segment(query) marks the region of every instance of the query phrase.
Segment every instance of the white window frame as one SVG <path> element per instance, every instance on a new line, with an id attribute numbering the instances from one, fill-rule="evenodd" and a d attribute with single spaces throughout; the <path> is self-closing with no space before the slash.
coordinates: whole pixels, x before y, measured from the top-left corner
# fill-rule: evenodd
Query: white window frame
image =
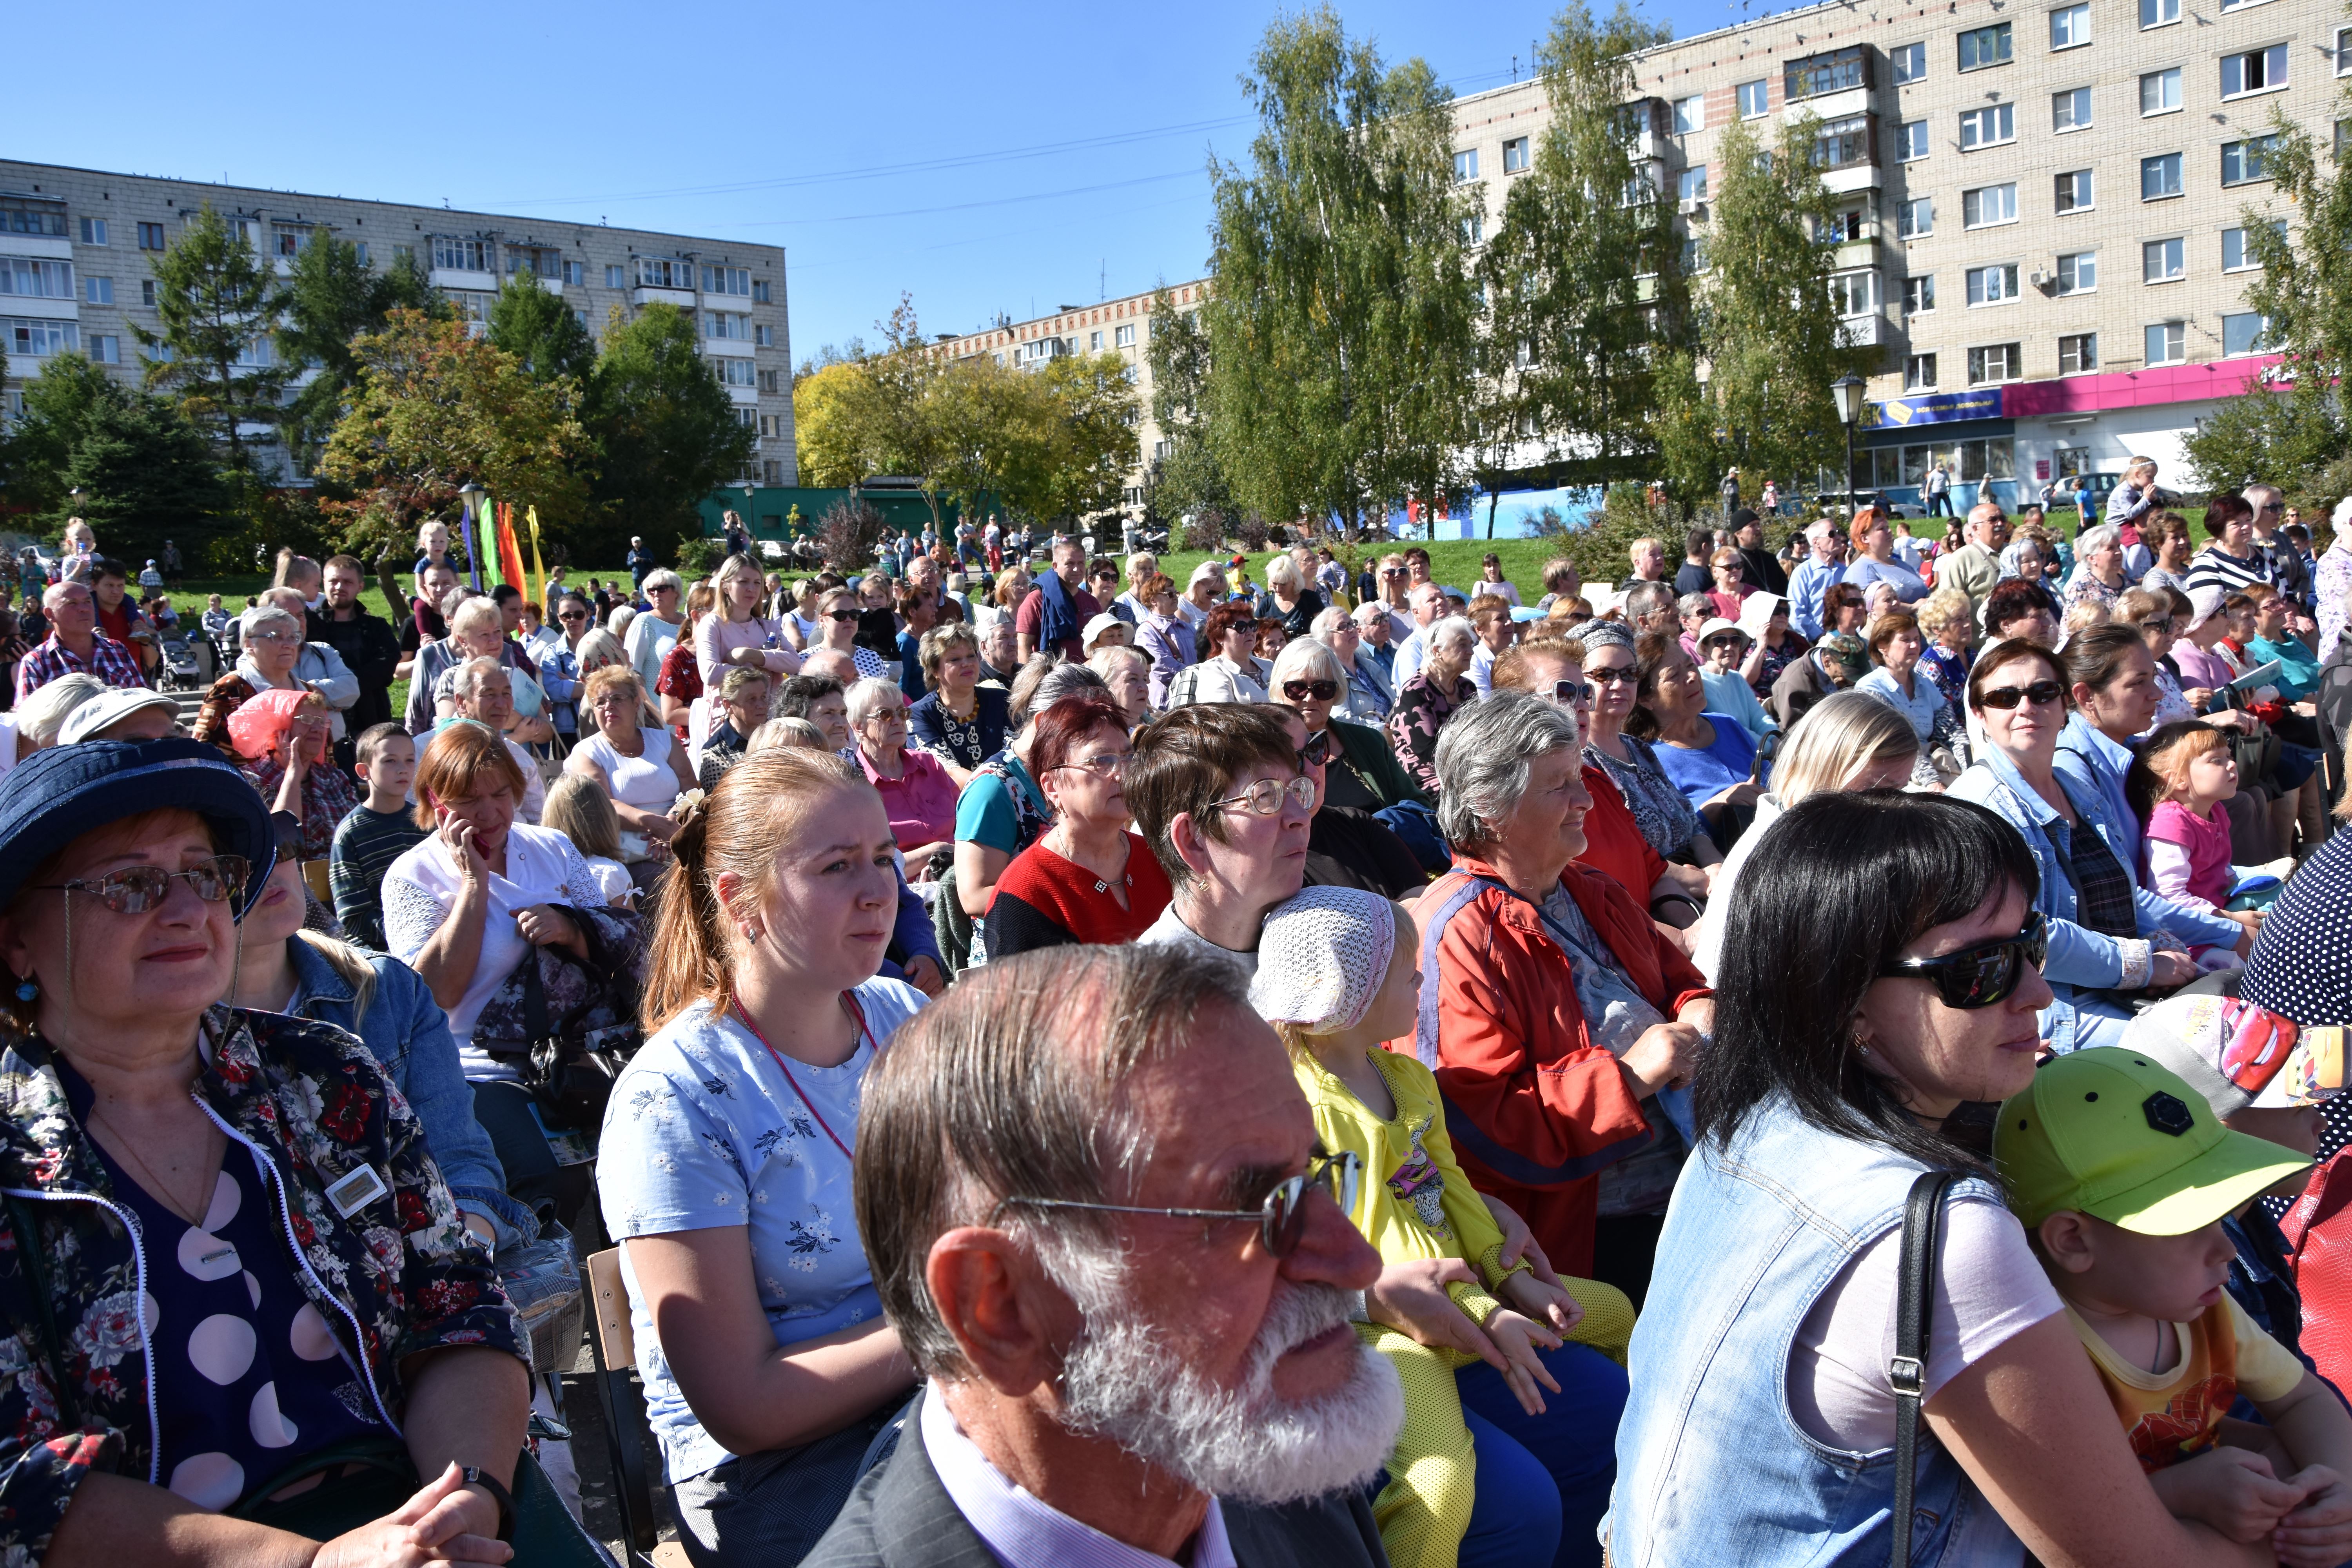
<path id="1" fill-rule="evenodd" d="M 2334 74 L 2338 77 L 2352 75 L 2352 26 L 2343 26 L 2336 29 L 2334 35 Z"/>
<path id="2" fill-rule="evenodd" d="M 2055 216 L 2065 216 L 2095 210 L 2097 183 L 2095 171 L 2090 169 L 2061 171 L 2053 178 L 2053 209 Z M 2076 201 L 2073 205 L 2060 206 L 2056 205 L 2056 181 L 2062 178 L 2070 182 L 2070 191 L 2080 191 L 2080 182 L 2088 177 L 2092 197 L 2089 201 Z"/>
<path id="3" fill-rule="evenodd" d="M 2181 67 L 2172 67 L 2141 74 L 2139 78 L 2140 116 L 2145 119 L 2183 111 L 2185 104 L 2184 77 Z M 2171 87 L 2173 102 L 2163 103 L 2163 93 L 2159 89 L 2158 108 L 2148 108 L 2148 85 L 2152 82 Z"/>
<path id="4" fill-rule="evenodd" d="M 2225 274 L 2260 271 L 2260 263 L 2252 258 L 2251 247 L 2247 244 L 2248 229 L 2243 226 L 2231 226 L 2221 231 L 2222 270 Z M 2236 236 L 2240 259 L 2234 265 L 2229 259 L 2232 236 Z M 2284 219 L 2274 219 L 2270 221 L 2284 236 Z"/>
<path id="5" fill-rule="evenodd" d="M 79 220 L 79 226 L 81 244 L 95 247 L 105 247 L 109 245 L 108 231 L 108 220 L 102 217 L 83 216 Z"/>
<path id="6" fill-rule="evenodd" d="M 2184 320 L 2171 319 L 2145 324 L 2143 333 L 2143 362 L 2147 367 L 2186 363 L 2186 323 Z M 2147 353 L 2148 333 L 2160 331 L 2167 334 L 2166 357 L 2159 359 Z M 2177 355 L 2172 353 L 2169 339 L 2175 332 L 2179 334 L 2179 351 Z"/>
<path id="7" fill-rule="evenodd" d="M 2276 151 L 2277 142 L 2275 133 L 2265 133 L 2239 139 L 2221 144 L 2221 184 L 2225 189 L 2255 184 L 2273 182 L 2275 176 L 2269 172 L 2268 157 Z M 2260 172 L 2248 174 L 2248 148 L 2260 146 Z M 2234 180 L 2229 176 L 2228 170 L 2233 149 L 2236 153 L 2240 173 Z"/>
<path id="8" fill-rule="evenodd" d="M 1890 65 L 1890 76 L 1895 85 L 1906 85 L 1925 79 L 1927 71 L 1927 44 L 1923 41 L 1891 47 L 1888 51 Z"/>
<path id="9" fill-rule="evenodd" d="M 1830 282 L 1833 302 L 1838 306 L 1841 319 L 1858 320 L 1876 314 L 1882 303 L 1877 271 L 1874 269 L 1857 269 L 1831 274 Z M 1854 296 L 1857 284 L 1863 299 L 1858 307 Z"/>
<path id="10" fill-rule="evenodd" d="M 1966 269 L 1964 279 L 1967 306 L 1970 309 L 1993 308 L 2016 304 L 2021 297 L 2021 264 L 2016 262 L 1989 264 Z"/>
<path id="11" fill-rule="evenodd" d="M 2020 219 L 2015 181 L 1963 190 L 1962 196 L 1963 230 L 1988 228 L 2018 223 Z M 1982 198 L 1989 193 L 2006 191 L 2006 216 L 1987 221 L 1981 216 L 1984 205 Z M 1977 221 L 1969 221 L 1970 200 L 1977 197 L 1975 205 L 1979 216 Z"/>
<path id="12" fill-rule="evenodd" d="M 2257 48 L 2235 50 L 2221 57 L 2221 98 L 2226 102 L 2286 90 L 2291 79 L 2290 47 L 2284 43 L 2275 43 Z M 2243 62 L 2253 59 L 2263 60 L 2263 80 L 2260 86 L 2249 87 L 2243 85 L 2246 74 Z M 2233 65 L 2237 67 L 2241 85 L 2233 90 L 2228 85 Z M 2277 63 L 2277 78 L 2273 79 L 2270 74 L 2273 56 Z"/>
<path id="13" fill-rule="evenodd" d="M 2250 357 L 2273 352 L 2263 340 L 2269 332 L 2272 323 L 2259 311 L 2223 312 L 2221 319 L 2222 358 Z M 2229 346 L 2232 321 L 2242 321 L 2250 318 L 2260 323 L 2253 342 L 2233 352 Z"/>
<path id="14" fill-rule="evenodd" d="M 82 303 L 96 305 L 111 306 L 114 302 L 113 279 L 110 276 L 85 275 L 82 279 Z"/>
<path id="15" fill-rule="evenodd" d="M 2055 258 L 2053 293 L 2058 297 L 2071 297 L 2097 292 L 2096 249 L 2084 251 L 2062 253 Z M 2090 281 L 2083 282 L 2083 275 L 2087 268 Z"/>
<path id="16" fill-rule="evenodd" d="M 1458 185 L 1475 182 L 1478 177 L 1478 150 L 1474 147 L 1455 150 L 1453 154 L 1454 183 Z"/>
<path id="17" fill-rule="evenodd" d="M 2093 89 L 2088 85 L 2052 93 L 2052 113 L 2053 135 L 2069 134 L 2094 128 L 2095 122 L 2093 106 Z M 2063 103 L 2070 112 L 2079 104 L 2080 117 L 2062 123 L 2061 107 Z"/>
<path id="18" fill-rule="evenodd" d="M 1935 213 L 1933 196 L 1921 196 L 1906 199 L 1897 207 L 1897 237 L 1905 240 L 1927 238 L 1933 237 Z M 1925 224 L 1915 223 L 1914 212 L 1924 208 Z"/>
<path id="19" fill-rule="evenodd" d="M 1707 164 L 1698 163 L 1677 173 L 1677 200 L 1683 202 L 1705 201 L 1707 197 Z"/>
<path id="20" fill-rule="evenodd" d="M 2091 29 L 2091 8 L 2086 0 L 2082 3 L 2054 8 L 2050 13 L 2050 49 L 2055 52 L 2088 47 L 2092 41 Z M 2062 29 L 2070 35 L 2079 32 L 2080 37 L 2061 37 Z"/>
<path id="21" fill-rule="evenodd" d="M 2180 24 L 2183 16 L 2182 0 L 2139 0 L 2138 14 L 2140 31 Z"/>
<path id="22" fill-rule="evenodd" d="M 2141 242 L 2143 257 L 2142 282 L 2147 286 L 2161 286 L 2185 281 L 2188 276 L 2186 236 L 2172 236 Z M 2169 270 L 2159 270 L 2151 276 L 2151 262 L 2160 262 L 2168 266 Z"/>
<path id="23" fill-rule="evenodd" d="M 1136 345 L 1136 329 L 1132 322 L 1115 327 L 1114 339 L 1114 347 L 1129 348 Z"/>
<path id="24" fill-rule="evenodd" d="M 626 287 L 626 268 L 625 264 L 607 264 L 604 268 L 605 278 L 605 287 L 612 289 L 622 289 Z"/>
<path id="25" fill-rule="evenodd" d="M 1913 275 L 1905 279 L 1904 312 L 1906 317 L 1933 313 L 1936 310 L 1937 290 L 1935 273 Z"/>
<path id="26" fill-rule="evenodd" d="M 115 334 L 93 334 L 89 340 L 89 355 L 94 363 L 117 365 L 121 364 L 120 338 Z"/>
<path id="27" fill-rule="evenodd" d="M 1906 392 L 1933 392 L 1937 386 L 1937 355 L 1931 352 L 1924 354 L 1913 354 L 1906 357 L 1904 368 L 1904 384 Z M 1924 367 L 1925 374 L 1920 374 Z"/>
<path id="28" fill-rule="evenodd" d="M 1755 120 L 1769 115 L 1769 77 L 1735 84 L 1736 114 L 1742 120 Z M 1748 106 L 1751 89 L 1758 104 L 1752 110 Z"/>
<path id="29" fill-rule="evenodd" d="M 1966 352 L 1971 357 L 1969 368 L 1969 384 L 1972 386 L 2003 384 L 2022 378 L 2021 342 L 2012 342 L 1970 345 Z M 1980 376 L 1975 373 L 1981 361 L 1976 357 L 1990 353 L 1995 350 L 2000 350 L 2004 355 L 2005 373 L 1998 376 Z"/>
<path id="30" fill-rule="evenodd" d="M 31 257 L 0 256 L 0 298 L 36 298 L 76 301 L 81 296 L 71 260 Z"/>
<path id="31" fill-rule="evenodd" d="M 1963 153 L 2014 143 L 2016 137 L 2015 105 L 2010 101 L 1986 105 L 1961 111 L 1959 115 L 1959 146 Z"/>
<path id="32" fill-rule="evenodd" d="M 1530 136 L 1506 139 L 1502 146 L 1504 172 L 1507 175 L 1528 173 L 1532 165 L 1532 141 Z"/>
<path id="33" fill-rule="evenodd" d="M 2101 366 L 2097 343 L 2097 331 L 2080 333 L 2061 334 L 2059 339 L 2060 348 L 2059 374 L 2063 375 L 2096 374 Z M 2065 365 L 2066 344 L 2071 342 L 2087 342 L 2091 347 L 2090 363 L 2082 364 L 2078 350 L 2076 366 L 2070 370 Z"/>
<path id="34" fill-rule="evenodd" d="M 2141 159 L 2141 198 L 2144 203 L 2168 200 L 2183 199 L 2185 195 L 2185 154 L 2179 152 L 2166 153 L 2143 155 Z M 2150 196 L 2147 192 L 2148 164 L 2159 163 L 2168 158 L 2172 160 L 2178 185 L 2175 189 Z"/>
<path id="35" fill-rule="evenodd" d="M 1704 94 L 1695 94 L 1672 101 L 1672 121 L 1676 135 L 1703 132 L 1707 127 Z"/>
<path id="36" fill-rule="evenodd" d="M 1929 157 L 1932 148 L 1932 137 L 1928 121 L 1923 119 L 1898 122 L 1895 129 L 1897 139 L 1897 162 L 1906 163 L 1923 161 Z"/>

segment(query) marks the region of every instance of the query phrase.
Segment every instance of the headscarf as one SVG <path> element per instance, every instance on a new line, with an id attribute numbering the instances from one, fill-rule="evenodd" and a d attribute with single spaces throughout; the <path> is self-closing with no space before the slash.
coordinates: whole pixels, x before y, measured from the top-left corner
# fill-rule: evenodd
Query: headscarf
<path id="1" fill-rule="evenodd" d="M 1612 620 L 1595 618 L 1579 624 L 1566 634 L 1568 639 L 1580 642 L 1588 654 L 1607 647 L 1622 647 L 1632 651 L 1634 647 L 1634 636 L 1622 623 Z"/>
<path id="2" fill-rule="evenodd" d="M 309 689 L 272 689 L 249 698 L 230 715 L 226 724 L 233 745 L 239 755 L 252 761 L 266 757 L 273 748 L 283 743 L 298 713 L 314 704 L 324 713 L 325 700 Z M 319 738 L 317 752 L 310 760 L 314 763 L 325 761 L 331 737 L 323 730 Z"/>
<path id="3" fill-rule="evenodd" d="M 1397 930 L 1393 907 L 1385 896 L 1362 889 L 1332 886 L 1307 888 L 1272 910 L 1263 923 L 1250 998 L 1254 1008 L 1270 1023 L 1297 1025 L 1309 1034 L 1337 1033 L 1360 1023 L 1385 980 L 1395 948 Z"/>

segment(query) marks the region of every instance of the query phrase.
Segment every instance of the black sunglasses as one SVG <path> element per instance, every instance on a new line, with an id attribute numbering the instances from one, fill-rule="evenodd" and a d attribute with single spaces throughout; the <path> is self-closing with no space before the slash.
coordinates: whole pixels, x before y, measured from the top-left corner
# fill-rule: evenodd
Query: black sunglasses
<path id="1" fill-rule="evenodd" d="M 1323 766 L 1328 762 L 1333 743 L 1333 732 L 1328 728 L 1313 736 L 1299 749 L 1298 755 L 1303 766 Z"/>
<path id="2" fill-rule="evenodd" d="M 2059 702 L 2063 695 L 2063 689 L 2055 680 L 2045 679 L 2033 682 L 2024 687 L 1995 687 L 1983 689 L 1977 700 L 1979 708 L 2004 710 L 2015 709 L 2022 702 L 2029 702 L 2036 706 L 2045 706 Z"/>
<path id="3" fill-rule="evenodd" d="M 856 610 L 826 612 L 825 618 L 834 621 L 855 621 L 862 618 L 863 612 Z"/>
<path id="4" fill-rule="evenodd" d="M 2017 935 L 1981 943 L 1935 958 L 1897 960 L 1881 969 L 1882 977 L 1922 978 L 1934 982 L 1943 1005 L 1958 1010 L 1974 1010 L 1997 1005 L 2013 994 L 2028 965 L 2039 971 L 2046 957 L 2049 944 L 2046 921 L 2036 911 Z"/>
<path id="5" fill-rule="evenodd" d="M 1283 688 L 1284 696 L 1295 702 L 1309 700 L 1330 700 L 1337 697 L 1339 689 L 1336 682 L 1327 679 L 1285 681 Z"/>

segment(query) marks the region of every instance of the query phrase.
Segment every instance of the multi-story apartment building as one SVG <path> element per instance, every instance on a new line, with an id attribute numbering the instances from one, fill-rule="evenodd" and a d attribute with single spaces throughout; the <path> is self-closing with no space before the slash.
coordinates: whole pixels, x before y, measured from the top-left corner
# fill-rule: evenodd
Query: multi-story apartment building
<path id="1" fill-rule="evenodd" d="M 0 344 L 6 355 L 0 394 L 11 414 L 20 406 L 23 386 L 52 354 L 77 349 L 135 385 L 142 371 L 133 322 L 155 330 L 154 280 L 149 262 L 207 205 L 284 273 L 304 247 L 325 236 L 354 243 L 363 262 L 381 268 L 412 254 L 437 289 L 477 322 L 484 319 L 501 284 L 520 277 L 561 296 L 590 332 L 601 334 L 614 306 L 629 313 L 655 301 L 675 305 L 695 316 L 704 350 L 742 422 L 761 437 L 746 479 L 775 486 L 796 484 L 784 255 L 781 247 L 605 226 L 105 173 L 0 160 Z M 254 353 L 275 353 L 265 339 Z"/>
<path id="2" fill-rule="evenodd" d="M 1122 510 L 1129 521 L 1141 521 L 1150 465 L 1168 453 L 1166 441 L 1151 414 L 1152 379 L 1147 353 L 1155 289 L 1090 306 L 1063 308 L 1051 314 L 966 334 L 940 334 L 935 349 L 957 361 L 990 357 L 1005 367 L 1031 371 L 1064 355 L 1117 353 L 1130 365 L 1137 395 L 1138 462 L 1123 489 Z M 1208 289 L 1204 279 L 1168 287 L 1172 302 L 1181 313 L 1196 311 Z"/>
<path id="3" fill-rule="evenodd" d="M 1709 226 L 1710 173 L 1725 128 L 1742 120 L 1767 143 L 1804 113 L 1819 118 L 1812 158 L 1839 201 L 1832 287 L 1852 342 L 1879 349 L 1857 460 L 1859 481 L 1898 491 L 1916 485 L 1933 460 L 1954 461 L 1965 500 L 1982 479 L 2010 501 L 2055 476 L 2120 469 L 2127 455 L 2145 452 L 2179 472 L 2181 437 L 2220 401 L 2253 386 L 2267 365 L 2261 319 L 2244 300 L 2253 268 L 2245 227 L 2290 217 L 2263 167 L 2273 109 L 2328 142 L 2352 60 L 2352 30 L 2339 6 L 2312 0 L 1950 0 L 1942 7 L 1885 0 L 1835 0 L 1664 45 L 1638 58 L 1635 153 L 1663 198 L 1676 202 L 1701 256 Z M 1499 223 L 1509 182 L 1529 167 L 1549 114 L 1540 82 L 1522 82 L 1459 100 L 1456 179 L 1483 185 L 1485 232 Z"/>

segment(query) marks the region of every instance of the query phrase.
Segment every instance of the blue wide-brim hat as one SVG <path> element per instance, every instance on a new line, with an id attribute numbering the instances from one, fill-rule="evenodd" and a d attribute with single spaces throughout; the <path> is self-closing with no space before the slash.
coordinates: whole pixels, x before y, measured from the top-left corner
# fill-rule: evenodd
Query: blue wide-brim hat
<path id="1" fill-rule="evenodd" d="M 152 810 L 173 808 L 194 812 L 214 826 L 221 852 L 240 855 L 251 867 L 236 915 L 241 920 L 264 889 L 275 859 L 275 836 L 268 810 L 254 784 L 213 745 L 182 737 L 140 742 L 88 742 L 42 750 L 0 776 L 0 909 L 5 909 L 35 870 L 78 838 L 110 823 Z"/>

